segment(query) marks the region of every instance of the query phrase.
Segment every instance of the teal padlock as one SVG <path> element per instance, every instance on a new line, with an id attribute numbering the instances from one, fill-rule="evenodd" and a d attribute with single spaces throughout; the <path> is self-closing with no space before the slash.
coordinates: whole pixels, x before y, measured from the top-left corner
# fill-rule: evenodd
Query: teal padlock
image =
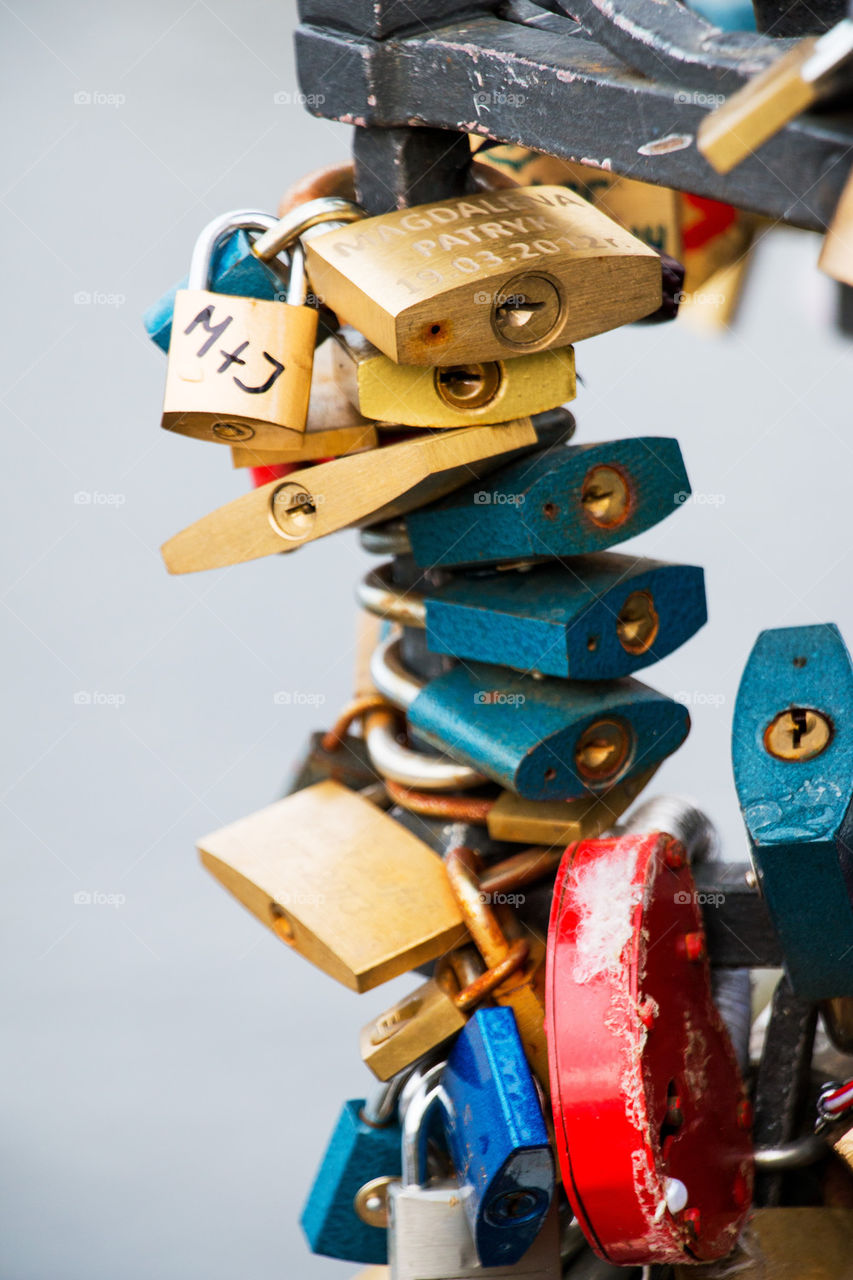
<path id="1" fill-rule="evenodd" d="M 370 671 L 374 686 L 389 700 L 405 710 L 411 735 L 530 801 L 569 800 L 600 793 L 661 762 L 682 744 L 689 730 L 689 715 L 684 705 L 632 679 L 605 681 L 573 681 L 519 674 L 506 668 L 480 663 L 463 663 L 423 685 L 402 667 L 397 639 L 383 641 L 373 652 Z"/>
<path id="2" fill-rule="evenodd" d="M 671 438 L 640 437 L 607 443 L 557 446 L 502 468 L 405 517 L 414 560 L 422 567 L 452 567 L 579 555 L 602 551 L 649 528 L 683 505 L 691 492 L 678 442 Z"/>
<path id="3" fill-rule="evenodd" d="M 432 652 L 510 666 L 519 670 L 582 680 L 612 679 L 630 675 L 667 656 L 691 637 L 708 620 L 703 569 L 608 553 L 511 569 L 461 573 L 420 595 L 394 586 L 390 564 L 371 571 L 361 583 L 357 597 L 366 609 L 405 625 L 424 625 L 427 648 Z"/>
<path id="4" fill-rule="evenodd" d="M 734 715 L 732 753 L 735 783 L 752 850 L 754 866 L 783 949 L 786 967 L 795 995 L 811 1000 L 853 995 L 853 663 L 835 624 L 769 630 L 761 633 L 749 657 L 740 686 Z"/>
<path id="5" fill-rule="evenodd" d="M 386 1198 L 389 1182 L 400 1177 L 402 1133 L 397 1111 L 401 1079 L 395 1076 L 368 1103 L 361 1099 L 346 1102 L 333 1132 L 300 1219 L 303 1230 L 314 1253 L 349 1261 L 383 1265 L 387 1260 Z"/>

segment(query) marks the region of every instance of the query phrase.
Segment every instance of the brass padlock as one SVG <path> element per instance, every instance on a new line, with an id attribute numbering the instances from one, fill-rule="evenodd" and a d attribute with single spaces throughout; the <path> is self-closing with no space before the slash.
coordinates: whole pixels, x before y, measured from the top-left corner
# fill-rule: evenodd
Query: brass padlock
<path id="1" fill-rule="evenodd" d="M 305 247 L 311 281 L 328 306 L 394 361 L 402 364 L 441 365 L 480 363 L 562 346 L 650 314 L 660 307 L 662 295 L 661 262 L 659 255 L 576 194 L 559 186 L 538 186 L 475 194 L 394 211 L 313 237 Z"/>
<path id="2" fill-rule="evenodd" d="M 352 990 L 365 991 L 438 956 L 464 939 L 466 932 L 442 863 L 428 846 L 364 798 L 333 781 L 324 781 L 291 795 L 200 840 L 201 861 L 224 886 L 287 945 Z"/>
<path id="3" fill-rule="evenodd" d="M 360 212 L 346 201 L 314 201 L 279 222 L 270 215 L 248 211 L 225 214 L 207 225 L 197 240 L 190 266 L 188 288 L 176 292 L 162 420 L 163 428 L 228 446 L 251 440 L 256 448 L 273 449 L 299 441 L 306 424 L 319 312 L 307 303 L 308 285 L 299 237 L 321 221 L 341 221 Z M 264 231 L 252 250 L 265 261 L 272 261 L 283 249 L 290 248 L 288 287 L 285 302 L 214 294 L 208 287 L 212 257 L 221 240 L 238 229 Z"/>
<path id="4" fill-rule="evenodd" d="M 510 946 L 504 958 L 490 969 L 481 973 L 482 965 L 461 986 L 454 978 L 450 965 L 456 956 L 473 949 L 466 948 L 442 958 L 433 977 L 367 1024 L 361 1031 L 360 1048 L 363 1061 L 379 1079 L 385 1081 L 401 1072 L 460 1031 L 469 1013 L 527 961 L 529 953 L 528 943 L 520 938 Z"/>
<path id="5" fill-rule="evenodd" d="M 332 348 L 336 384 L 365 418 L 416 427 L 451 428 L 479 423 L 490 424 L 547 411 L 572 400 L 576 393 L 574 353 L 570 346 L 504 360 L 426 368 L 422 366 L 395 364 L 357 331 L 345 325 L 328 345 Z"/>

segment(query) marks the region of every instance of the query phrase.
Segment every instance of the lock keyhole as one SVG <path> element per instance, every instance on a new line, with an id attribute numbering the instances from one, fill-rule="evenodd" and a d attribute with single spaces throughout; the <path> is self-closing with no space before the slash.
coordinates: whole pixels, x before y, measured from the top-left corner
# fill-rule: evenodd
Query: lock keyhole
<path id="1" fill-rule="evenodd" d="M 301 485 L 292 482 L 280 485 L 273 493 L 270 499 L 270 519 L 274 529 L 286 537 L 301 539 L 309 534 L 316 518 L 317 508 L 311 493 Z"/>
<path id="2" fill-rule="evenodd" d="M 605 465 L 598 465 L 591 468 L 583 480 L 581 491 L 581 501 L 585 514 L 593 524 L 603 528 L 614 528 L 625 522 L 630 514 L 632 506 L 630 489 L 626 479 L 616 468 Z"/>
<path id="3" fill-rule="evenodd" d="M 500 386 L 502 379 L 501 365 L 495 362 L 481 364 L 459 365 L 436 368 L 435 383 L 437 394 L 449 407 L 462 410 L 469 410 L 485 406 L 493 400 Z"/>
<path id="4" fill-rule="evenodd" d="M 822 753 L 829 744 L 833 733 L 832 723 L 825 714 L 815 709 L 803 707 L 791 707 L 777 714 L 767 727 L 764 734 L 764 745 L 769 754 L 783 761 L 803 761 L 811 759 Z"/>
<path id="5" fill-rule="evenodd" d="M 547 337 L 556 329 L 562 318 L 563 310 L 559 291 L 551 281 L 543 276 L 525 275 L 510 281 L 494 298 L 493 323 L 496 333 L 508 343 L 524 346 L 540 342 Z"/>

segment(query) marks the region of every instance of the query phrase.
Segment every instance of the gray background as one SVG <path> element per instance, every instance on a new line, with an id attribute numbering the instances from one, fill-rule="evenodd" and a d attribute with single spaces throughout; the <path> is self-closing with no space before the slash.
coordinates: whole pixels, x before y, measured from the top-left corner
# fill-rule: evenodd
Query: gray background
<path id="1" fill-rule="evenodd" d="M 5 603 L 4 921 L 2 1279 L 19 1280 L 350 1276 L 357 1267 L 310 1257 L 295 1220 L 342 1099 L 360 1095 L 368 1079 L 357 1054 L 357 1028 L 411 984 L 405 979 L 358 999 L 285 950 L 198 867 L 193 838 L 268 802 L 312 728 L 327 724 L 349 693 L 352 584 L 366 562 L 351 534 L 223 572 L 169 579 L 157 554 L 163 539 L 244 489 L 224 452 L 158 430 L 165 360 L 145 339 L 139 313 L 184 271 L 194 234 L 213 214 L 239 205 L 273 208 L 282 189 L 306 169 L 346 157 L 349 130 L 310 119 L 296 99 L 289 6 L 256 0 L 102 5 L 16 2 L 4 7 L 3 340 Z M 780 230 L 763 243 L 737 333 L 707 340 L 680 326 L 625 330 L 580 344 L 579 440 L 645 433 L 678 435 L 699 501 L 636 541 L 638 552 L 707 565 L 711 624 L 649 675 L 656 686 L 692 701 L 693 734 L 656 785 L 691 792 L 720 822 L 731 857 L 746 853 L 728 766 L 728 733 L 739 672 L 761 627 L 836 620 L 849 632 L 849 347 L 830 330 L 831 286 L 814 272 L 818 240 Z M 74 903 L 78 892 L 123 896 L 122 904 Z"/>

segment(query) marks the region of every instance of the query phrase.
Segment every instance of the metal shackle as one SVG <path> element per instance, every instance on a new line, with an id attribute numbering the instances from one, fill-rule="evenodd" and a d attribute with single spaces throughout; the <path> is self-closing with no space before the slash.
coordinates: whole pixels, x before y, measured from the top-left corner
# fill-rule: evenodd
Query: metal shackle
<path id="1" fill-rule="evenodd" d="M 290 266 L 286 296 L 286 303 L 293 305 L 305 305 L 308 299 L 309 285 L 302 242 L 315 234 L 319 234 L 364 217 L 364 212 L 352 202 L 335 197 L 323 197 L 296 206 L 279 219 L 273 219 L 252 246 L 252 251 L 261 261 L 269 262 L 285 251 L 289 252 Z"/>
<path id="2" fill-rule="evenodd" d="M 375 615 L 402 625 L 424 628 L 426 624 L 426 606 L 423 594 L 394 584 L 391 579 L 392 563 L 387 562 L 368 571 L 356 587 L 356 601 L 362 608 Z"/>
<path id="3" fill-rule="evenodd" d="M 402 745 L 396 740 L 391 713 L 379 711 L 368 716 L 365 729 L 365 740 L 372 763 L 380 773 L 406 786 L 424 790 L 463 790 L 481 785 L 488 780 L 475 770 L 444 757 L 425 754 Z M 399 654 L 399 639 L 393 636 L 376 646 L 370 660 L 370 678 L 376 690 L 392 704 L 404 711 L 414 700 L 423 686 L 404 666 Z"/>
<path id="4" fill-rule="evenodd" d="M 444 1067 L 443 1062 L 438 1069 L 438 1078 L 431 1072 L 421 1082 L 408 1101 L 403 1118 L 401 1154 L 402 1160 L 402 1187 L 424 1187 L 429 1180 L 428 1163 L 428 1124 L 437 1106 L 447 1115 L 449 1101 L 445 1090 L 440 1082 L 440 1073 Z"/>
<path id="5" fill-rule="evenodd" d="M 188 290 L 204 291 L 210 288 L 214 254 L 222 241 L 235 231 L 242 230 L 266 233 L 275 226 L 277 221 L 273 215 L 254 210 L 233 210 L 217 216 L 204 227 L 198 236 L 192 254 L 188 276 Z"/>

